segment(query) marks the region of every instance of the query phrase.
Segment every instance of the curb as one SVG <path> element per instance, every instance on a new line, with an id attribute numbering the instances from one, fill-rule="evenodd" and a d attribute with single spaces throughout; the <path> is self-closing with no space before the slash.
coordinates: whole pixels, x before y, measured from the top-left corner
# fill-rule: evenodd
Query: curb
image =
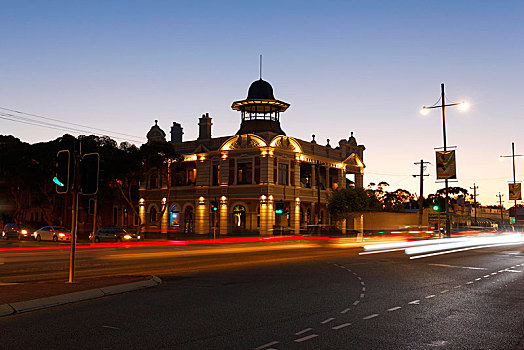
<path id="1" fill-rule="evenodd" d="M 98 298 L 105 296 L 117 294 L 156 286 L 162 283 L 161 279 L 153 275 L 151 279 L 123 284 L 104 287 L 70 293 L 54 296 L 26 301 L 4 304 L 0 305 L 0 317 L 17 313 L 21 313 L 75 302 Z"/>

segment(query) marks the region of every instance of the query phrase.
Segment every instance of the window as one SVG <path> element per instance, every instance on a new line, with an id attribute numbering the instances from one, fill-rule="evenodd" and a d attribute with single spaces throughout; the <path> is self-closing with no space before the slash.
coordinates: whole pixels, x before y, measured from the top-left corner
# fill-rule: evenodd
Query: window
<path id="1" fill-rule="evenodd" d="M 124 208 L 123 211 L 123 226 L 128 226 L 128 212 L 127 208 Z"/>
<path id="2" fill-rule="evenodd" d="M 157 219 L 157 211 L 155 207 L 151 207 L 149 214 L 149 223 L 152 223 L 156 221 Z"/>
<path id="3" fill-rule="evenodd" d="M 278 184 L 281 185 L 288 185 L 288 164 L 280 163 L 278 165 Z"/>
<path id="4" fill-rule="evenodd" d="M 238 163 L 237 166 L 237 184 L 251 184 L 252 182 L 252 163 L 250 162 L 248 163 Z"/>
<path id="5" fill-rule="evenodd" d="M 171 208 L 169 217 L 170 215 L 169 223 L 170 221 L 170 226 L 177 227 L 179 226 L 180 220 L 180 216 L 178 208 L 175 204 Z"/>
<path id="6" fill-rule="evenodd" d="M 187 172 L 187 185 L 195 185 L 196 183 L 196 172 L 197 174 L 196 168 L 192 168 L 194 169 L 188 169 Z"/>
<path id="7" fill-rule="evenodd" d="M 150 189 L 158 188 L 158 178 L 156 174 L 152 174 L 150 177 Z"/>
<path id="8" fill-rule="evenodd" d="M 113 209 L 113 226 L 117 226 L 118 224 L 118 209 L 119 208 L 115 207 Z"/>
<path id="9" fill-rule="evenodd" d="M 219 181 L 220 165 L 218 164 L 214 164 L 212 170 L 212 186 L 217 186 L 219 185 Z"/>

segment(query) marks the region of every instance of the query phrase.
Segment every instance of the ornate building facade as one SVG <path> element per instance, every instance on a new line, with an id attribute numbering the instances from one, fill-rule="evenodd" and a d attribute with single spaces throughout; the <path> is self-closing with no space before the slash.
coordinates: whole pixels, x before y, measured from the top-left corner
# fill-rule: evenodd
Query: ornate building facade
<path id="1" fill-rule="evenodd" d="M 183 130 L 180 124 L 172 123 L 170 144 L 184 157 L 184 161 L 167 175 L 153 169 L 147 173 L 140 187 L 139 211 L 142 222 L 153 223 L 148 229 L 165 233 L 169 232 L 224 235 L 247 234 L 267 235 L 302 232 L 313 225 L 326 225 L 330 222 L 327 210 L 328 197 L 331 191 L 349 184 L 362 187 L 364 168 L 363 158 L 364 146 L 358 145 L 352 132 L 349 139 L 340 140 L 337 147 L 318 144 L 314 139 L 307 141 L 287 136 L 280 127 L 280 116 L 290 105 L 274 98 L 272 86 L 261 78 L 250 85 L 246 99 L 233 102 L 232 109 L 241 112 L 241 125 L 236 135 L 223 137 L 212 137 L 212 120 L 207 113 L 199 119 L 199 137 L 195 140 L 183 141 Z M 165 141 L 165 134 L 156 123 L 147 134 L 148 141 Z"/>

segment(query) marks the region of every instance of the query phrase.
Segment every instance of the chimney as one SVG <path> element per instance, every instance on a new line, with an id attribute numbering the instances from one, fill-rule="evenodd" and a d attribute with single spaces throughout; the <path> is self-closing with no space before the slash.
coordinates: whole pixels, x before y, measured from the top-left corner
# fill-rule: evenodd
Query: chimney
<path id="1" fill-rule="evenodd" d="M 210 139 L 211 137 L 211 131 L 212 121 L 211 123 L 212 118 L 210 118 L 208 113 L 204 114 L 203 114 L 201 118 L 199 118 L 199 135 L 198 139 L 201 140 L 206 139 Z"/>
<path id="2" fill-rule="evenodd" d="M 182 129 L 181 124 L 175 122 L 174 121 L 170 131 L 171 135 L 171 143 L 182 143 L 183 127 Z"/>

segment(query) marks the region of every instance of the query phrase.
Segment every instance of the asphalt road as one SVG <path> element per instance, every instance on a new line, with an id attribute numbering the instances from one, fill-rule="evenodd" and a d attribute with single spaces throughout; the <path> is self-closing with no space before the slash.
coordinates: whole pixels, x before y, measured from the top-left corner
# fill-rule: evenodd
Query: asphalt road
<path id="1" fill-rule="evenodd" d="M 524 349 L 524 248 L 522 244 L 471 250 L 411 260 L 403 251 L 378 254 L 358 255 L 363 249 L 316 243 L 282 243 L 225 245 L 220 250 L 208 246 L 186 247 L 107 248 L 87 249 L 79 252 L 79 274 L 126 272 L 151 273 L 159 275 L 165 281 L 160 287 L 17 315 L 0 318 L 0 349 L 136 348 L 153 349 L 476 349 Z M 20 252 L 3 254 L 4 264 L 0 265 L 0 282 L 20 280 L 45 280 L 44 270 L 63 264 L 68 251 Z"/>

